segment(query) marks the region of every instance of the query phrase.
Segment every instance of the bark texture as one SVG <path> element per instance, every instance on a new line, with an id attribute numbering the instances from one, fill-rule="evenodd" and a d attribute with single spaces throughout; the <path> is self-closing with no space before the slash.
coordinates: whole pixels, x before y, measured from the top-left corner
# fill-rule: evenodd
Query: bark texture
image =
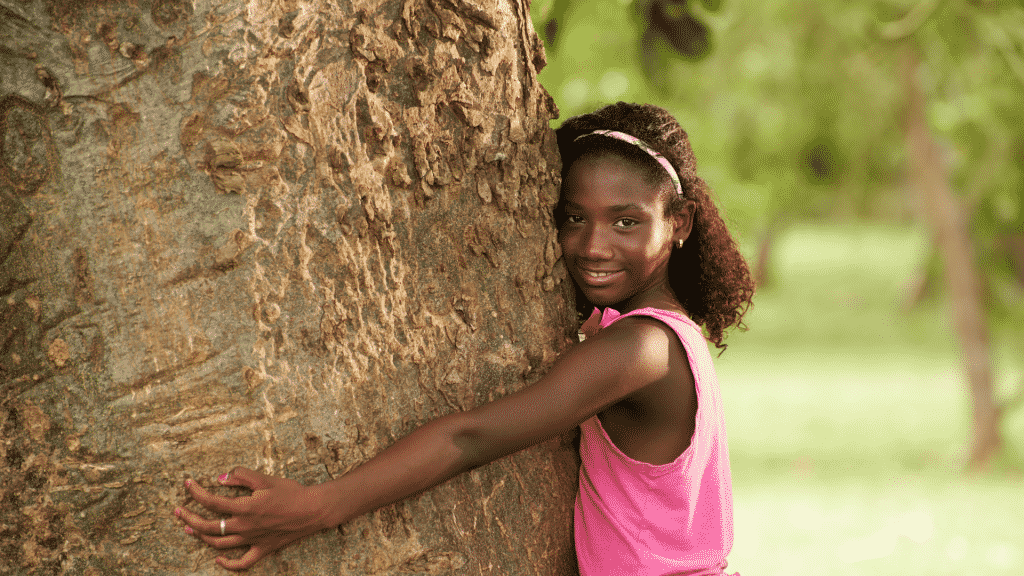
<path id="1" fill-rule="evenodd" d="M 354 0 L 345 2 L 290 0 L 0 0 L 0 574 L 215 574 L 214 552 L 183 533 L 171 510 L 186 503 L 182 480 L 192 476 L 205 486 L 236 463 L 310 483 L 343 473 L 427 420 L 507 394 L 539 376 L 564 344 L 571 319 L 550 211 L 557 195 L 558 156 L 548 124 L 555 107 L 535 78 L 544 58 L 524 0 Z M 570 524 L 577 466 L 571 443 L 561 438 L 462 476 L 432 491 L 309 539 L 256 566 L 253 574 L 564 574 L 574 569 Z"/>

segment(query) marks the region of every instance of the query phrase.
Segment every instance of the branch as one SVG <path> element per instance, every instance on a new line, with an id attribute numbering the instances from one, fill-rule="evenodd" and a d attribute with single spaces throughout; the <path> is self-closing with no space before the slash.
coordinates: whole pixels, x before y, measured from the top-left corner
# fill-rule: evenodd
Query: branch
<path id="1" fill-rule="evenodd" d="M 883 39 L 891 41 L 895 41 L 903 39 L 911 35 L 919 29 L 937 9 L 942 0 L 920 0 L 902 19 L 890 22 L 879 23 L 879 32 Z"/>

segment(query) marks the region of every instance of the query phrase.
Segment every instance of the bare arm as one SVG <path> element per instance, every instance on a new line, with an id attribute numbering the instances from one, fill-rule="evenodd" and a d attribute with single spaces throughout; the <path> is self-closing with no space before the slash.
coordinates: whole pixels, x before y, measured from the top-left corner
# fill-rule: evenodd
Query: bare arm
<path id="1" fill-rule="evenodd" d="M 231 498 L 212 495 L 191 481 L 187 486 L 198 503 L 217 513 L 230 516 L 225 523 L 225 536 L 221 536 L 220 520 L 207 520 L 185 508 L 176 510 L 192 532 L 215 548 L 251 547 L 240 560 L 217 559 L 223 567 L 234 570 L 247 568 L 263 557 L 293 541 L 423 491 L 471 469 L 553 437 L 568 430 L 622 398 L 663 376 L 668 362 L 659 362 L 658 353 L 664 356 L 666 333 L 653 321 L 638 319 L 631 322 L 624 321 L 566 352 L 543 378 L 528 388 L 466 412 L 452 413 L 426 424 L 339 479 L 308 487 L 286 479 L 271 477 L 239 467 L 221 478 L 221 484 L 247 487 L 254 491 L 249 497 Z"/>
<path id="2" fill-rule="evenodd" d="M 222 485 L 243 486 L 253 491 L 251 495 L 235 498 L 214 495 L 188 480 L 186 486 L 196 501 L 213 512 L 227 516 L 221 536 L 220 520 L 209 520 L 183 507 L 174 511 L 187 525 L 186 531 L 197 536 L 213 547 L 221 549 L 250 546 L 248 552 L 239 559 L 217 558 L 222 567 L 232 570 L 246 569 L 265 556 L 300 538 L 346 522 L 363 514 L 430 488 L 471 468 L 469 461 L 455 441 L 457 414 L 451 414 L 428 423 L 403 438 L 377 456 L 341 477 L 318 485 L 305 486 L 291 480 L 269 476 L 243 468 L 236 468 L 218 479 Z"/>

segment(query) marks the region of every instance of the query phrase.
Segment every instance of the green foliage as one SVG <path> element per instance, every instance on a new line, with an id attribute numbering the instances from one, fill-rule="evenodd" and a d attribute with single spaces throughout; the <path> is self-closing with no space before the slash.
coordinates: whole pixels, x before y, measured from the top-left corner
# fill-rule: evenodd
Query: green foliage
<path id="1" fill-rule="evenodd" d="M 557 18 L 563 39 L 542 78 L 563 110 L 570 115 L 617 98 L 653 101 L 676 111 L 702 141 L 696 146 L 713 150 L 700 158 L 719 165 L 710 171 L 743 183 L 767 183 L 780 195 L 774 208 L 809 217 L 848 213 L 876 217 L 903 217 L 907 212 L 886 198 L 900 185 L 903 168 L 903 70 L 899 56 L 905 45 L 883 39 L 878 31 L 897 22 L 921 20 L 910 38 L 923 51 L 932 101 L 930 116 L 934 127 L 970 160 L 981 156 L 996 134 L 1005 141 L 1024 124 L 1021 87 L 1024 80 L 1024 11 L 1012 3 L 975 2 L 893 1 L 708 2 L 656 0 L 599 0 L 570 6 L 561 0 L 537 2 L 538 28 Z M 1015 171 L 1017 165 L 1004 161 L 994 171 Z"/>
<path id="2" fill-rule="evenodd" d="M 608 100 L 623 99 L 651 101 L 671 109 L 690 132 L 704 172 L 732 215 L 732 203 L 738 206 L 739 227 L 754 232 L 779 212 L 803 216 L 824 216 L 835 213 L 875 213 L 875 189 L 893 187 L 902 149 L 894 116 L 899 92 L 892 70 L 891 55 L 862 50 L 871 12 L 860 5 L 838 9 L 835 4 L 724 2 L 713 13 L 696 1 L 685 5 L 716 40 L 714 49 L 698 62 L 684 55 L 661 35 L 652 35 L 640 1 L 622 5 L 616 0 L 603 0 L 577 5 L 565 17 L 563 41 L 541 78 L 567 116 L 581 112 Z M 856 93 L 851 87 L 872 86 L 867 94 Z M 883 210 L 892 210 L 893 202 L 882 199 Z M 888 118 L 877 111 L 892 111 Z"/>

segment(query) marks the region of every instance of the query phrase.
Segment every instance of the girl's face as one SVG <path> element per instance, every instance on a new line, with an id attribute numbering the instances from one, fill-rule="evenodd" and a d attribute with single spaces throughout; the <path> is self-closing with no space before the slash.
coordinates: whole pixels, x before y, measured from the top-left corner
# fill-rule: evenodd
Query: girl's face
<path id="1" fill-rule="evenodd" d="M 691 202 L 682 214 L 666 216 L 666 201 L 662 192 L 644 181 L 642 175 L 627 161 L 615 156 L 583 156 L 571 166 L 562 185 L 562 202 L 566 219 L 559 229 L 559 237 L 565 262 L 570 273 L 591 304 L 602 307 L 615 305 L 622 312 L 648 306 L 663 305 L 666 297 L 676 302 L 668 282 L 667 269 L 674 242 L 689 235 L 693 210 Z"/>

